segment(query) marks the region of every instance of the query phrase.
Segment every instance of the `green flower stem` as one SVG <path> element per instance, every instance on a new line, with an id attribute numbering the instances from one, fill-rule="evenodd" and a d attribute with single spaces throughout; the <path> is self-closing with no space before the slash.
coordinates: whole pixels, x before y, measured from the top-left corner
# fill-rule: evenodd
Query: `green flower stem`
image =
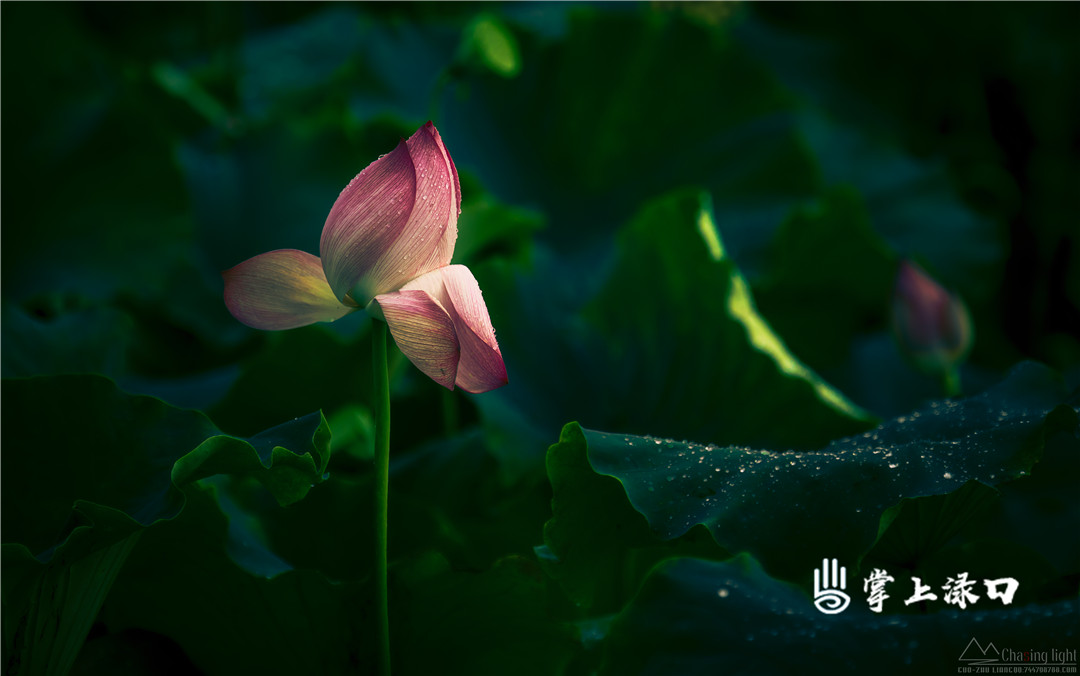
<path id="1" fill-rule="evenodd" d="M 449 390 L 442 389 L 442 407 L 444 434 L 448 437 L 452 437 L 457 433 L 458 425 L 458 409 L 456 393 Z"/>
<path id="2" fill-rule="evenodd" d="M 383 676 L 390 675 L 390 650 L 388 604 L 387 567 L 390 417 L 389 382 L 387 360 L 387 324 L 376 319 L 373 323 L 373 391 L 375 426 L 374 457 L 376 474 L 375 487 L 375 517 L 376 547 L 375 575 L 376 607 L 378 626 L 379 658 L 377 673 Z"/>
<path id="3" fill-rule="evenodd" d="M 947 370 L 943 376 L 943 387 L 944 393 L 947 398 L 951 398 L 958 397 L 961 393 L 960 375 L 958 367 L 952 367 Z"/>

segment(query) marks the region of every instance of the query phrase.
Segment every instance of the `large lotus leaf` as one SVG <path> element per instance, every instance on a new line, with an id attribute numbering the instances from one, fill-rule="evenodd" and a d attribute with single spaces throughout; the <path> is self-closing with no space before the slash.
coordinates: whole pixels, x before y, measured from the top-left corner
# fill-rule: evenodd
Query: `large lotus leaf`
<path id="1" fill-rule="evenodd" d="M 887 243 L 874 231 L 860 194 L 848 187 L 835 187 L 826 191 L 819 200 L 793 211 L 779 228 L 769 250 L 767 273 L 754 285 L 754 294 L 760 310 L 799 358 L 815 368 L 834 366 L 849 354 L 852 338 L 860 332 L 886 327 L 895 273 L 895 256 Z"/>
<path id="2" fill-rule="evenodd" d="M 357 135 L 347 135 L 340 123 L 317 118 L 313 130 L 296 129 L 290 120 L 273 120 L 263 127 L 253 129 L 235 142 L 224 146 L 211 137 L 199 136 L 182 142 L 177 151 L 178 163 L 191 196 L 192 208 L 202 251 L 215 270 L 225 270 L 254 255 L 278 248 L 295 248 L 317 254 L 320 233 L 327 214 L 342 188 L 369 162 L 393 148 L 399 138 L 412 132 L 406 124 L 370 125 Z"/>
<path id="3" fill-rule="evenodd" d="M 619 253 L 608 281 L 585 310 L 585 320 L 598 326 L 609 342 L 606 364 L 617 416 L 610 420 L 621 430 L 712 438 L 719 436 L 730 443 L 752 443 L 773 446 L 812 447 L 842 435 L 865 429 L 871 418 L 797 360 L 758 313 L 744 277 L 724 249 L 712 211 L 712 202 L 706 194 L 682 193 L 652 202 L 619 235 Z M 774 424 L 780 414 L 785 418 L 785 425 Z"/>
<path id="4" fill-rule="evenodd" d="M 955 96 L 957 88 L 985 86 L 986 79 L 999 75 L 970 68 L 968 59 L 1007 55 L 995 61 L 1001 67 L 1023 52 L 1027 67 L 1039 62 L 1050 63 L 1061 57 L 1053 39 L 1047 38 L 1045 52 L 1026 50 L 1010 44 L 1018 34 L 1003 28 L 1019 20 L 1014 9 L 986 14 L 984 27 L 998 35 L 987 40 L 988 33 L 956 35 L 952 22 L 937 9 L 914 13 L 890 10 L 856 18 L 864 30 L 850 30 L 850 13 L 841 22 L 828 10 L 791 13 L 749 12 L 733 33 L 737 42 L 769 64 L 784 83 L 843 124 L 833 124 L 818 113 L 800 122 L 829 182 L 851 182 L 867 194 L 877 229 L 905 254 L 921 250 L 936 267 L 974 283 L 976 270 L 985 273 L 1003 252 L 993 219 L 981 218 L 978 211 L 1009 219 L 1017 207 L 1017 185 L 1002 161 L 1001 148 L 987 128 L 987 98 Z M 892 52 L 905 53 L 889 66 L 893 70 L 884 77 L 880 67 L 865 68 L 862 56 L 881 53 L 884 42 Z M 927 41 L 917 46 L 898 38 L 900 24 L 923 30 Z M 1024 12 L 1023 22 L 1042 21 L 1047 29 L 1065 19 L 1048 12 Z M 942 64 L 936 45 L 966 55 Z M 954 154 L 950 164 L 925 158 Z M 974 211 L 960 199 L 960 193 L 982 208 Z M 899 151 L 903 147 L 915 150 L 923 159 Z M 935 68 L 935 77 L 926 77 L 927 67 Z M 1052 76 L 1039 84 L 1054 87 Z M 1044 113 L 1061 116 L 1060 109 Z"/>
<path id="5" fill-rule="evenodd" d="M 81 558 L 51 565 L 42 565 L 24 546 L 4 544 L 2 550 L 3 577 L 3 643 L 5 672 L 15 674 L 65 674 L 70 668 L 112 584 L 128 556 L 140 539 L 141 531 L 118 533 L 119 529 L 97 528 L 101 545 Z"/>
<path id="6" fill-rule="evenodd" d="M 1076 442 L 1075 405 L 1072 410 L 1060 406 L 1047 421 L 1048 430 L 1055 425 L 1061 430 L 1068 430 L 1066 426 L 1071 416 L 1073 432 L 1061 431 L 1054 435 L 1047 435 L 1043 458 L 1035 468 L 1031 476 L 1022 481 L 1010 482 L 998 487 L 1003 497 L 992 509 L 986 520 L 978 525 L 980 536 L 990 538 L 1006 537 L 1022 546 L 1037 550 L 1060 572 L 1075 575 L 1080 574 L 1080 538 L 1061 537 L 1062 533 L 1074 532 L 1080 524 L 1080 502 L 1077 498 L 1076 487 L 1080 481 L 1080 451 Z"/>
<path id="7" fill-rule="evenodd" d="M 392 566 L 434 549 L 442 553 L 455 570 L 484 570 L 506 554 L 530 555 L 549 511 L 550 494 L 546 480 L 535 480 L 507 487 L 498 480 L 497 467 L 478 429 L 472 427 L 459 435 L 393 451 L 390 470 L 389 557 Z M 253 479 L 227 480 L 219 497 L 224 510 L 228 501 L 230 519 L 252 524 L 249 530 L 260 535 L 258 541 L 294 568 L 319 570 L 332 580 L 361 580 L 372 574 L 374 532 L 373 477 L 369 463 L 353 472 L 342 470 L 340 453 L 334 459 L 335 472 L 302 501 L 282 510 Z M 259 567 L 274 563 L 259 553 Z M 245 563 L 247 570 L 258 569 Z"/>
<path id="8" fill-rule="evenodd" d="M 574 603 L 590 615 L 616 612 L 632 596 L 641 580 L 650 567 L 662 558 L 681 555 L 724 559 L 730 554 L 719 547 L 704 528 L 698 528 L 670 543 L 651 531 L 647 519 L 627 502 L 625 489 L 618 478 L 597 473 L 589 466 L 588 449 L 580 427 L 571 423 L 564 429 L 560 442 L 549 448 L 546 465 L 553 492 L 551 503 L 552 517 L 544 526 L 544 545 L 536 548 L 536 553 L 546 573 L 560 584 Z"/>
<path id="9" fill-rule="evenodd" d="M 702 186 L 717 193 L 719 214 L 740 217 L 731 223 L 755 247 L 795 201 L 812 195 L 820 179 L 812 157 L 801 142 L 789 113 L 795 101 L 765 68 L 729 38 L 727 22 L 706 29 L 676 12 L 655 12 L 639 6 L 629 11 L 608 11 L 552 3 L 528 9 L 528 19 L 516 33 L 523 66 L 519 75 L 509 80 L 475 68 L 450 72 L 446 89 L 440 93 L 440 129 L 446 138 L 459 139 L 453 150 L 456 163 L 475 171 L 493 193 L 511 203 L 535 205 L 549 217 L 545 239 L 564 249 L 579 249 L 605 242 L 645 201 L 685 185 Z M 690 94 L 693 106 L 666 105 Z M 510 16 L 522 10 L 506 8 Z"/>
<path id="10" fill-rule="evenodd" d="M 4 538 L 9 543 L 20 543 L 45 563 L 58 554 L 69 560 L 97 547 L 94 528 L 115 528 L 129 532 L 175 516 L 183 506 L 182 486 L 217 473 L 250 474 L 262 481 L 284 505 L 300 499 L 314 483 L 322 480 L 328 458 L 329 432 L 319 412 L 245 439 L 222 435 L 202 413 L 174 408 L 152 397 L 129 395 L 101 376 L 86 375 L 4 380 L 3 424 L 8 448 L 19 451 L 6 453 L 3 494 Z"/>
<path id="11" fill-rule="evenodd" d="M 459 233 L 455 246 L 453 262 L 470 265 L 491 255 L 504 254 L 513 255 L 528 250 L 533 234 L 543 229 L 545 220 L 537 213 L 500 204 L 479 191 L 480 186 L 465 182 L 462 189 L 464 203 L 458 225 Z"/>
<path id="12" fill-rule="evenodd" d="M 957 31 L 955 25 L 968 17 L 943 4 L 909 12 L 899 7 L 850 11 L 824 6 L 797 9 L 755 6 L 735 32 L 736 40 L 771 65 L 775 73 L 804 98 L 820 105 L 840 120 L 882 138 L 897 139 L 920 155 L 947 157 L 950 180 L 969 204 L 1003 222 L 1024 212 L 1025 232 L 1040 239 L 1071 232 L 1065 225 L 1072 193 L 1066 180 L 1051 179 L 1035 191 L 1028 182 L 1044 176 L 1067 176 L 1076 159 L 1068 146 L 1056 142 L 1063 130 L 1074 128 L 1075 100 L 1069 95 L 1074 67 L 1057 68 L 1057 64 L 1074 63 L 1078 52 L 1071 28 L 1079 16 L 1072 5 L 1028 6 L 1003 4 L 981 15 L 979 31 Z M 962 249 L 969 239 L 957 238 L 941 246 Z M 903 37 L 915 30 L 923 36 L 917 44 Z M 1034 42 L 1019 25 L 1038 32 L 1041 38 Z M 911 208 L 931 217 L 914 199 Z M 1043 256 L 1053 256 L 1051 248 L 1039 247 Z M 885 52 L 894 56 L 887 61 L 875 58 Z M 919 228 L 918 238 L 935 231 Z M 1025 77 L 1025 73 L 1043 73 L 1039 78 Z M 956 58 L 941 59 L 946 50 Z"/>
<path id="13" fill-rule="evenodd" d="M 792 211 L 778 230 L 764 258 L 765 265 L 751 285 L 761 313 L 781 336 L 794 354 L 858 404 L 884 417 L 896 417 L 941 394 L 941 381 L 918 372 L 902 355 L 888 326 L 898 255 L 875 229 L 865 198 L 848 184 L 829 187 L 818 199 Z M 982 374 L 966 368 L 961 378 L 966 391 L 978 391 L 991 383 L 979 383 Z M 976 326 L 991 326 L 993 322 L 976 320 Z M 924 258 L 918 250 L 906 253 Z M 985 338 L 980 328 L 978 340 Z"/>
<path id="14" fill-rule="evenodd" d="M 603 674 L 786 674 L 884 673 L 893 674 L 947 673 L 971 665 L 960 657 L 973 658 L 968 645 L 976 640 L 981 648 L 996 647 L 987 657 L 996 658 L 1007 649 L 1021 653 L 1025 651 L 1063 651 L 1075 645 L 1078 605 L 1076 598 L 1043 605 L 1003 606 L 1000 601 L 983 598 L 977 604 L 919 616 L 876 615 L 869 610 L 857 588 L 848 609 L 836 615 L 820 613 L 801 589 L 770 577 L 754 559 L 744 555 L 725 563 L 681 558 L 657 565 L 630 606 L 614 620 L 606 642 Z M 903 604 L 899 593 L 885 600 L 883 605 Z"/>
<path id="15" fill-rule="evenodd" d="M 1037 492 L 1049 509 L 1039 518 L 1029 519 L 1032 523 L 1022 526 L 1018 524 L 998 531 L 999 536 L 1015 537 L 1024 532 L 1041 531 L 1038 536 L 1045 537 L 1047 533 L 1033 524 L 1045 520 L 1052 514 L 1075 519 L 1075 512 L 1080 506 L 1064 489 L 1069 481 L 1080 479 L 1080 446 L 1076 445 L 1078 428 L 1078 411 L 1068 404 L 1053 408 L 1029 438 L 1024 453 L 1038 457 L 1038 463 L 1023 481 L 1000 482 L 1000 489 L 994 489 L 973 479 L 958 490 L 948 494 L 903 499 L 883 515 L 874 549 L 867 555 L 880 560 L 903 565 L 911 563 L 945 544 L 960 527 L 960 523 L 1003 494 L 1010 506 L 1025 501 L 1025 493 Z M 1076 548 L 1072 546 L 1073 556 L 1059 561 L 1067 570 L 1080 570 L 1080 560 L 1075 556 Z M 950 527 L 942 518 L 946 514 L 958 522 Z M 1058 521 L 1055 525 L 1060 528 L 1065 522 Z M 991 527 L 1001 527 L 1000 522 Z"/>
<path id="16" fill-rule="evenodd" d="M 340 104 L 324 94 L 341 86 L 341 80 L 357 74 L 350 68 L 364 42 L 359 13 L 353 7 L 337 6 L 315 11 L 309 16 L 303 16 L 276 30 L 246 33 L 242 42 L 239 57 L 240 64 L 238 102 L 246 120 L 256 125 L 269 119 L 286 119 L 303 120 L 311 118 L 311 106 Z M 304 54 L 305 58 L 297 59 L 296 54 Z"/>
<path id="17" fill-rule="evenodd" d="M 205 288 L 189 279 L 173 278 L 179 284 L 169 292 L 171 301 L 168 307 L 135 300 L 100 302 L 75 294 L 49 293 L 20 304 L 4 302 L 2 327 L 4 348 L 0 370 L 4 378 L 96 372 L 114 379 L 124 389 L 156 396 L 177 407 L 202 409 L 219 399 L 236 377 L 237 367 L 221 365 L 225 354 L 243 327 L 227 314 L 218 292 L 208 302 Z M 219 323 L 218 312 L 227 315 L 229 324 Z"/>
<path id="18" fill-rule="evenodd" d="M 839 440 L 818 451 L 780 453 L 736 446 L 724 447 L 583 430 L 575 424 L 567 425 L 559 444 L 549 450 L 549 473 L 577 478 L 582 471 L 619 480 L 632 507 L 646 519 L 651 530 L 664 539 L 678 538 L 697 524 L 706 525 L 722 548 L 753 553 L 776 576 L 805 582 L 815 563 L 828 556 L 856 562 L 897 514 L 882 515 L 905 498 L 950 494 L 974 480 L 992 487 L 1028 474 L 1043 452 L 1045 416 L 1065 398 L 1059 378 L 1043 366 L 1022 364 L 1001 385 L 967 400 L 937 402 L 857 436 Z M 552 520 L 546 535 L 552 555 L 568 568 L 589 549 L 593 535 L 586 524 L 626 511 L 617 499 L 602 512 Z M 972 513 L 962 492 L 945 518 L 923 525 L 956 530 Z M 555 514 L 559 516 L 566 482 L 553 480 Z M 589 570 L 570 570 L 563 575 L 590 577 Z M 929 552 L 934 548 L 919 538 L 914 545 Z"/>
<path id="19" fill-rule="evenodd" d="M 300 500 L 314 483 L 322 481 L 328 459 L 329 432 L 319 412 L 244 439 L 222 435 L 202 413 L 174 408 L 155 398 L 125 394 L 105 377 L 90 375 L 3 380 L 5 440 L 20 452 L 7 454 L 3 498 L 5 553 L 25 552 L 43 563 L 70 563 L 157 522 L 175 517 L 183 508 L 183 487 L 199 479 L 221 473 L 251 476 L 263 483 L 282 505 Z M 63 425 L 53 421 L 57 411 L 64 411 Z"/>
<path id="20" fill-rule="evenodd" d="M 1022 581 L 1014 603 L 1043 602 L 1071 595 L 1075 592 L 1075 579 L 1080 570 L 1080 543 L 1074 538 L 1060 536 L 1080 528 L 1080 501 L 1076 500 L 1075 487 L 1080 480 L 1080 444 L 1077 439 L 1077 411 L 1064 404 L 1053 409 L 1031 439 L 1031 446 L 1042 448 L 1040 462 L 1024 478 L 990 487 L 973 479 L 953 493 L 904 499 L 883 513 L 877 539 L 858 566 L 863 571 L 881 567 L 929 579 L 943 579 L 965 570 L 975 577 L 992 579 L 1009 576 Z"/>
<path id="21" fill-rule="evenodd" d="M 999 277 L 1003 248 L 997 237 L 997 224 L 966 205 L 957 194 L 943 163 L 922 162 L 854 130 L 833 124 L 822 116 L 807 114 L 800 119 L 800 128 L 819 161 L 826 183 L 851 185 L 863 195 L 875 232 L 902 256 L 921 258 L 930 264 L 948 286 L 958 288 L 969 300 L 988 301 Z"/>
<path id="22" fill-rule="evenodd" d="M 394 574 L 396 584 L 392 594 L 397 603 L 391 609 L 396 639 L 395 670 L 405 673 L 427 674 L 498 675 L 511 671 L 516 674 L 559 674 L 576 648 L 574 633 L 569 625 L 553 619 L 547 584 L 534 559 L 511 555 L 478 572 L 452 569 L 440 555 L 430 554 L 397 569 Z"/>
<path id="23" fill-rule="evenodd" d="M 118 292 L 139 292 L 155 287 L 193 253 L 192 227 L 180 176 L 173 160 L 174 137 L 164 125 L 146 123 L 164 115 L 156 100 L 139 95 L 136 72 L 110 55 L 105 42 L 86 30 L 77 9 L 27 6 L 10 11 L 5 24 L 12 27 L 35 25 L 43 27 L 39 35 L 17 28 L 4 31 L 5 49 L 26 54 L 44 39 L 57 46 L 39 53 L 32 66 L 9 71 L 4 89 L 12 99 L 37 103 L 10 107 L 5 124 L 21 131 L 8 137 L 4 152 L 6 161 L 21 168 L 5 179 L 5 221 L 21 226 L 5 228 L 2 278 L 5 298 L 23 300 L 36 294 L 60 291 L 102 300 Z"/>
<path id="24" fill-rule="evenodd" d="M 112 307 L 79 307 L 76 300 L 55 295 L 31 310 L 5 302 L 2 310 L 3 352 L 0 370 L 5 378 L 70 372 L 103 372 L 112 374 L 123 367 L 127 345 L 130 341 L 131 318 Z"/>
<path id="25" fill-rule="evenodd" d="M 228 547 L 233 517 L 224 513 L 217 487 L 196 486 L 189 490 L 185 510 L 175 519 L 145 531 L 102 607 L 101 618 L 111 635 L 128 635 L 136 648 L 159 634 L 171 639 L 204 674 L 338 674 L 358 670 L 358 665 L 371 663 L 371 643 L 356 627 L 372 615 L 372 599 L 355 584 L 330 583 L 320 572 L 309 570 L 287 570 L 271 579 L 238 565 Z M 134 629 L 143 631 L 130 637 Z"/>
<path id="26" fill-rule="evenodd" d="M 212 422 L 198 411 L 175 408 L 153 397 L 126 394 L 103 376 L 84 375 L 3 380 L 5 440 L 19 451 L 6 454 L 3 494 L 4 539 L 36 555 L 43 563 L 74 560 L 105 544 L 98 536 L 105 532 L 110 542 L 178 513 L 184 505 L 183 488 L 198 479 L 220 473 L 254 476 L 285 505 L 303 498 L 312 485 L 322 481 L 328 459 L 329 430 L 318 412 L 244 439 L 220 434 Z M 63 411 L 64 423 L 54 421 L 58 411 Z"/>
<path id="27" fill-rule="evenodd" d="M 106 378 L 94 375 L 44 377 L 3 380 L 3 423 L 7 450 L 2 494 L 4 578 L 18 583 L 4 586 L 4 643 L 10 666 L 25 673 L 63 673 L 68 669 L 120 567 L 146 528 L 176 517 L 184 507 L 184 488 L 199 479 L 222 473 L 254 476 L 284 505 L 299 500 L 323 477 L 328 459 L 329 432 L 319 412 L 245 439 L 221 435 L 204 414 L 172 407 L 155 398 L 125 394 Z"/>
<path id="28" fill-rule="evenodd" d="M 335 583 L 318 571 L 300 567 L 269 579 L 238 566 L 227 548 L 224 495 L 219 486 L 212 490 L 195 490 L 183 515 L 144 534 L 103 608 L 102 617 L 112 636 L 136 629 L 168 637 L 206 674 L 366 673 L 372 669 L 376 617 L 366 561 L 358 561 L 350 579 Z M 516 663 L 515 673 L 553 673 L 576 648 L 569 627 L 551 618 L 546 583 L 534 560 L 514 556 L 474 571 L 452 567 L 440 554 L 415 552 L 396 560 L 391 568 L 391 612 L 395 670 L 404 673 L 495 674 L 504 672 L 508 663 Z M 356 529 L 344 528 L 325 513 L 319 529 L 329 531 L 341 547 L 370 547 L 371 537 Z M 318 566 L 319 557 L 334 553 L 319 549 L 304 562 Z M 332 482 L 312 493 L 311 500 L 330 486 Z M 369 504 L 370 490 L 359 497 Z"/>
<path id="29" fill-rule="evenodd" d="M 370 388 L 370 343 L 366 332 L 351 339 L 342 338 L 329 328 L 317 325 L 289 331 L 268 333 L 265 337 L 266 345 L 241 364 L 239 375 L 225 394 L 208 412 L 217 425 L 233 434 L 250 434 L 278 421 L 295 417 L 317 408 L 330 409 L 357 399 L 367 402 Z M 368 323 L 365 317 L 345 317 L 339 322 L 348 322 L 354 329 Z"/>
<path id="30" fill-rule="evenodd" d="M 865 430 L 872 418 L 796 359 L 757 311 L 746 280 L 724 249 L 707 194 L 688 190 L 649 203 L 619 235 L 615 260 L 610 265 L 580 266 L 594 272 L 585 280 L 569 265 L 539 256 L 536 274 L 518 276 L 507 266 L 478 270 L 493 317 L 512 317 L 499 325 L 509 372 L 523 374 L 508 386 L 477 400 L 504 453 L 526 456 L 539 430 L 556 429 L 567 419 L 577 419 L 585 426 L 684 438 L 714 438 L 728 443 L 755 444 L 768 448 L 814 448 L 834 438 Z M 568 311 L 577 315 L 567 322 Z"/>
<path id="31" fill-rule="evenodd" d="M 885 510 L 880 520 L 879 532 L 872 549 L 865 556 L 866 561 L 875 565 L 898 565 L 911 570 L 929 555 L 941 549 L 976 516 L 999 498 L 999 491 L 973 478 L 956 490 L 949 493 L 902 499 L 899 503 Z"/>
<path id="32" fill-rule="evenodd" d="M 183 408 L 204 408 L 217 400 L 235 377 L 235 368 L 227 364 L 233 360 L 239 343 L 251 333 L 231 316 L 222 302 L 219 273 L 186 262 L 177 265 L 157 283 L 104 301 L 78 291 L 65 292 L 60 290 L 39 294 L 17 303 L 3 300 L 3 377 L 23 377 L 69 373 L 100 373 L 116 380 L 124 389 L 151 394 Z"/>
<path id="33" fill-rule="evenodd" d="M 72 676 L 186 676 L 198 673 L 197 668 L 177 644 L 164 636 L 143 630 L 131 629 L 111 634 L 91 634 L 81 650 L 71 672 Z"/>
<path id="34" fill-rule="evenodd" d="M 1075 66 L 1060 68 L 1057 64 L 1074 63 L 1078 52 L 1069 27 L 1078 19 L 1075 7 L 1065 5 L 1023 6 L 1000 5 L 980 17 L 980 31 L 957 31 L 954 27 L 962 17 L 943 5 L 918 11 L 841 12 L 826 6 L 792 11 L 756 6 L 734 32 L 735 40 L 761 58 L 785 83 L 842 124 L 830 124 L 821 117 L 802 125 L 828 180 L 857 185 L 868 201 L 876 228 L 904 255 L 922 255 L 949 285 L 959 288 L 970 302 L 982 338 L 972 358 L 1004 364 L 1011 358 L 1001 350 L 1009 342 L 1065 370 L 1076 363 L 1078 344 L 1069 323 L 1075 324 L 1080 268 L 1070 263 L 1077 241 L 1068 215 L 1075 210 L 1071 177 L 1076 174 L 1075 154 L 1063 140 L 1075 126 L 1076 100 L 1070 95 Z M 902 37 L 913 29 L 923 35 L 917 45 Z M 1032 336 L 1035 326 L 1051 327 L 1051 336 Z M 1038 32 L 1041 38 L 1033 42 L 1019 26 Z M 885 52 L 894 55 L 887 63 L 875 57 Z M 958 58 L 941 59 L 946 50 Z"/>
<path id="35" fill-rule="evenodd" d="M 565 604 L 557 588 L 544 579 L 530 552 L 547 511 L 546 485 L 505 487 L 496 480 L 495 463 L 475 427 L 452 438 L 394 452 L 391 467 L 390 521 L 391 609 L 395 670 L 411 673 L 502 673 L 507 660 L 520 660 L 515 671 L 549 673 L 568 659 L 574 647 L 573 634 L 551 616 Z M 246 541 L 258 546 L 237 553 L 230 533 L 228 555 L 246 572 L 264 575 L 272 572 L 274 562 L 261 548 L 265 545 L 293 570 L 315 570 L 348 586 L 371 579 L 374 541 L 371 472 L 352 474 L 338 470 L 300 502 L 281 511 L 250 478 L 217 482 L 219 508 L 228 515 L 230 531 L 239 523 L 248 524 Z M 196 645 L 199 652 L 218 650 L 199 631 L 181 635 L 179 627 L 167 631 L 158 621 L 133 620 L 135 626 L 167 634 L 181 646 Z M 358 637 L 374 635 L 373 615 L 363 606 L 354 621 L 362 623 Z M 482 647 L 469 637 L 486 636 Z M 126 612 L 137 615 L 140 609 L 133 603 Z M 524 554 L 501 561 L 510 552 Z M 254 562 L 243 554 L 258 555 Z"/>

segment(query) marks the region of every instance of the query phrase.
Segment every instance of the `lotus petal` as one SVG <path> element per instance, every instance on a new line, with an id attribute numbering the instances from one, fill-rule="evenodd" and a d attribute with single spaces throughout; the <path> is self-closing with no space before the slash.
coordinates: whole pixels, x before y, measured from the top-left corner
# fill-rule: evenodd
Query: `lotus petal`
<path id="1" fill-rule="evenodd" d="M 379 295 L 375 300 L 377 307 L 373 313 L 377 315 L 381 312 L 399 349 L 420 370 L 438 383 L 453 390 L 460 356 L 459 344 L 453 321 L 443 307 L 424 290 L 415 289 L 397 291 Z"/>
<path id="2" fill-rule="evenodd" d="M 406 283 L 420 276 L 449 264 L 457 237 L 457 222 L 460 209 L 460 190 L 456 170 L 434 126 L 429 122 L 412 136 L 407 143 L 416 174 L 416 201 L 409 220 L 401 234 L 360 283 L 363 291 L 376 295 L 400 288 Z"/>
<path id="3" fill-rule="evenodd" d="M 485 392 L 505 385 L 508 381 L 505 367 L 486 305 L 477 282 L 469 269 L 462 265 L 451 265 L 433 271 L 406 284 L 401 290 L 423 290 L 442 306 L 452 320 L 460 346 L 460 361 L 457 366 L 456 385 L 469 392 L 478 393 Z"/>
<path id="4" fill-rule="evenodd" d="M 241 322 L 253 328 L 267 330 L 284 330 L 323 321 L 333 321 L 359 308 L 344 304 L 335 296 L 325 277 L 320 259 L 303 251 L 284 249 L 261 254 L 239 264 L 223 273 L 225 284 L 224 298 L 229 311 Z"/>
<path id="5" fill-rule="evenodd" d="M 460 209 L 460 188 L 455 167 L 435 127 L 429 122 L 391 153 L 379 159 L 358 175 L 341 194 L 327 219 L 320 245 L 328 279 L 339 298 L 348 293 L 361 304 L 382 293 L 398 289 L 409 280 L 450 263 L 457 234 L 457 220 Z"/>
<path id="6" fill-rule="evenodd" d="M 320 251 L 327 280 L 337 298 L 342 299 L 364 278 L 402 235 L 413 211 L 417 188 L 415 171 L 406 140 L 402 140 L 392 152 L 378 159 L 358 174 L 339 195 L 326 220 L 320 240 Z M 368 299 L 355 297 L 363 306 Z"/>

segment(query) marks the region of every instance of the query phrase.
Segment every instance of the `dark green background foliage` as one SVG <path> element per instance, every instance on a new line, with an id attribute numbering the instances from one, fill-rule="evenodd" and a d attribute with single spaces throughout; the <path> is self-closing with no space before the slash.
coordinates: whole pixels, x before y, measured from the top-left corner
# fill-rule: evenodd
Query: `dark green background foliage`
<path id="1" fill-rule="evenodd" d="M 247 330 L 224 309 L 220 271 L 262 251 L 290 247 L 315 252 L 326 213 L 349 178 L 431 118 L 460 169 L 464 203 L 455 257 L 481 281 L 511 382 L 483 396 L 441 391 L 393 349 L 390 606 L 395 671 L 405 674 L 953 673 L 970 639 L 1020 651 L 1078 648 L 1080 297 L 1080 7 L 1073 5 L 614 4 L 3 4 L 2 409 L 3 668 L 5 674 L 333 674 L 373 672 L 374 621 L 369 322 L 363 314 L 279 334 Z M 896 265 L 912 258 L 967 302 L 977 335 L 955 399 L 905 361 L 888 330 Z M 941 601 L 941 584 L 958 574 L 1021 581 L 1011 606 L 985 598 L 964 610 Z M 829 556 L 847 567 L 851 608 L 833 617 L 813 608 L 813 569 Z M 875 567 L 895 577 L 881 615 L 870 612 L 860 586 Z M 939 601 L 905 605 L 914 576 L 937 588 Z"/>

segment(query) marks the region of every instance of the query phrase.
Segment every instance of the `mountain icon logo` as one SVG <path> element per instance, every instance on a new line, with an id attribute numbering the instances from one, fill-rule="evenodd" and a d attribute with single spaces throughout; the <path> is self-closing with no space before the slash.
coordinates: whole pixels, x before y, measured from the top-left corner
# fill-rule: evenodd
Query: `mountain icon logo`
<path id="1" fill-rule="evenodd" d="M 1000 661 L 1000 652 L 991 641 L 985 648 L 980 645 L 976 638 L 973 637 L 966 647 L 959 658 L 959 660 L 974 665 L 992 664 Z"/>

